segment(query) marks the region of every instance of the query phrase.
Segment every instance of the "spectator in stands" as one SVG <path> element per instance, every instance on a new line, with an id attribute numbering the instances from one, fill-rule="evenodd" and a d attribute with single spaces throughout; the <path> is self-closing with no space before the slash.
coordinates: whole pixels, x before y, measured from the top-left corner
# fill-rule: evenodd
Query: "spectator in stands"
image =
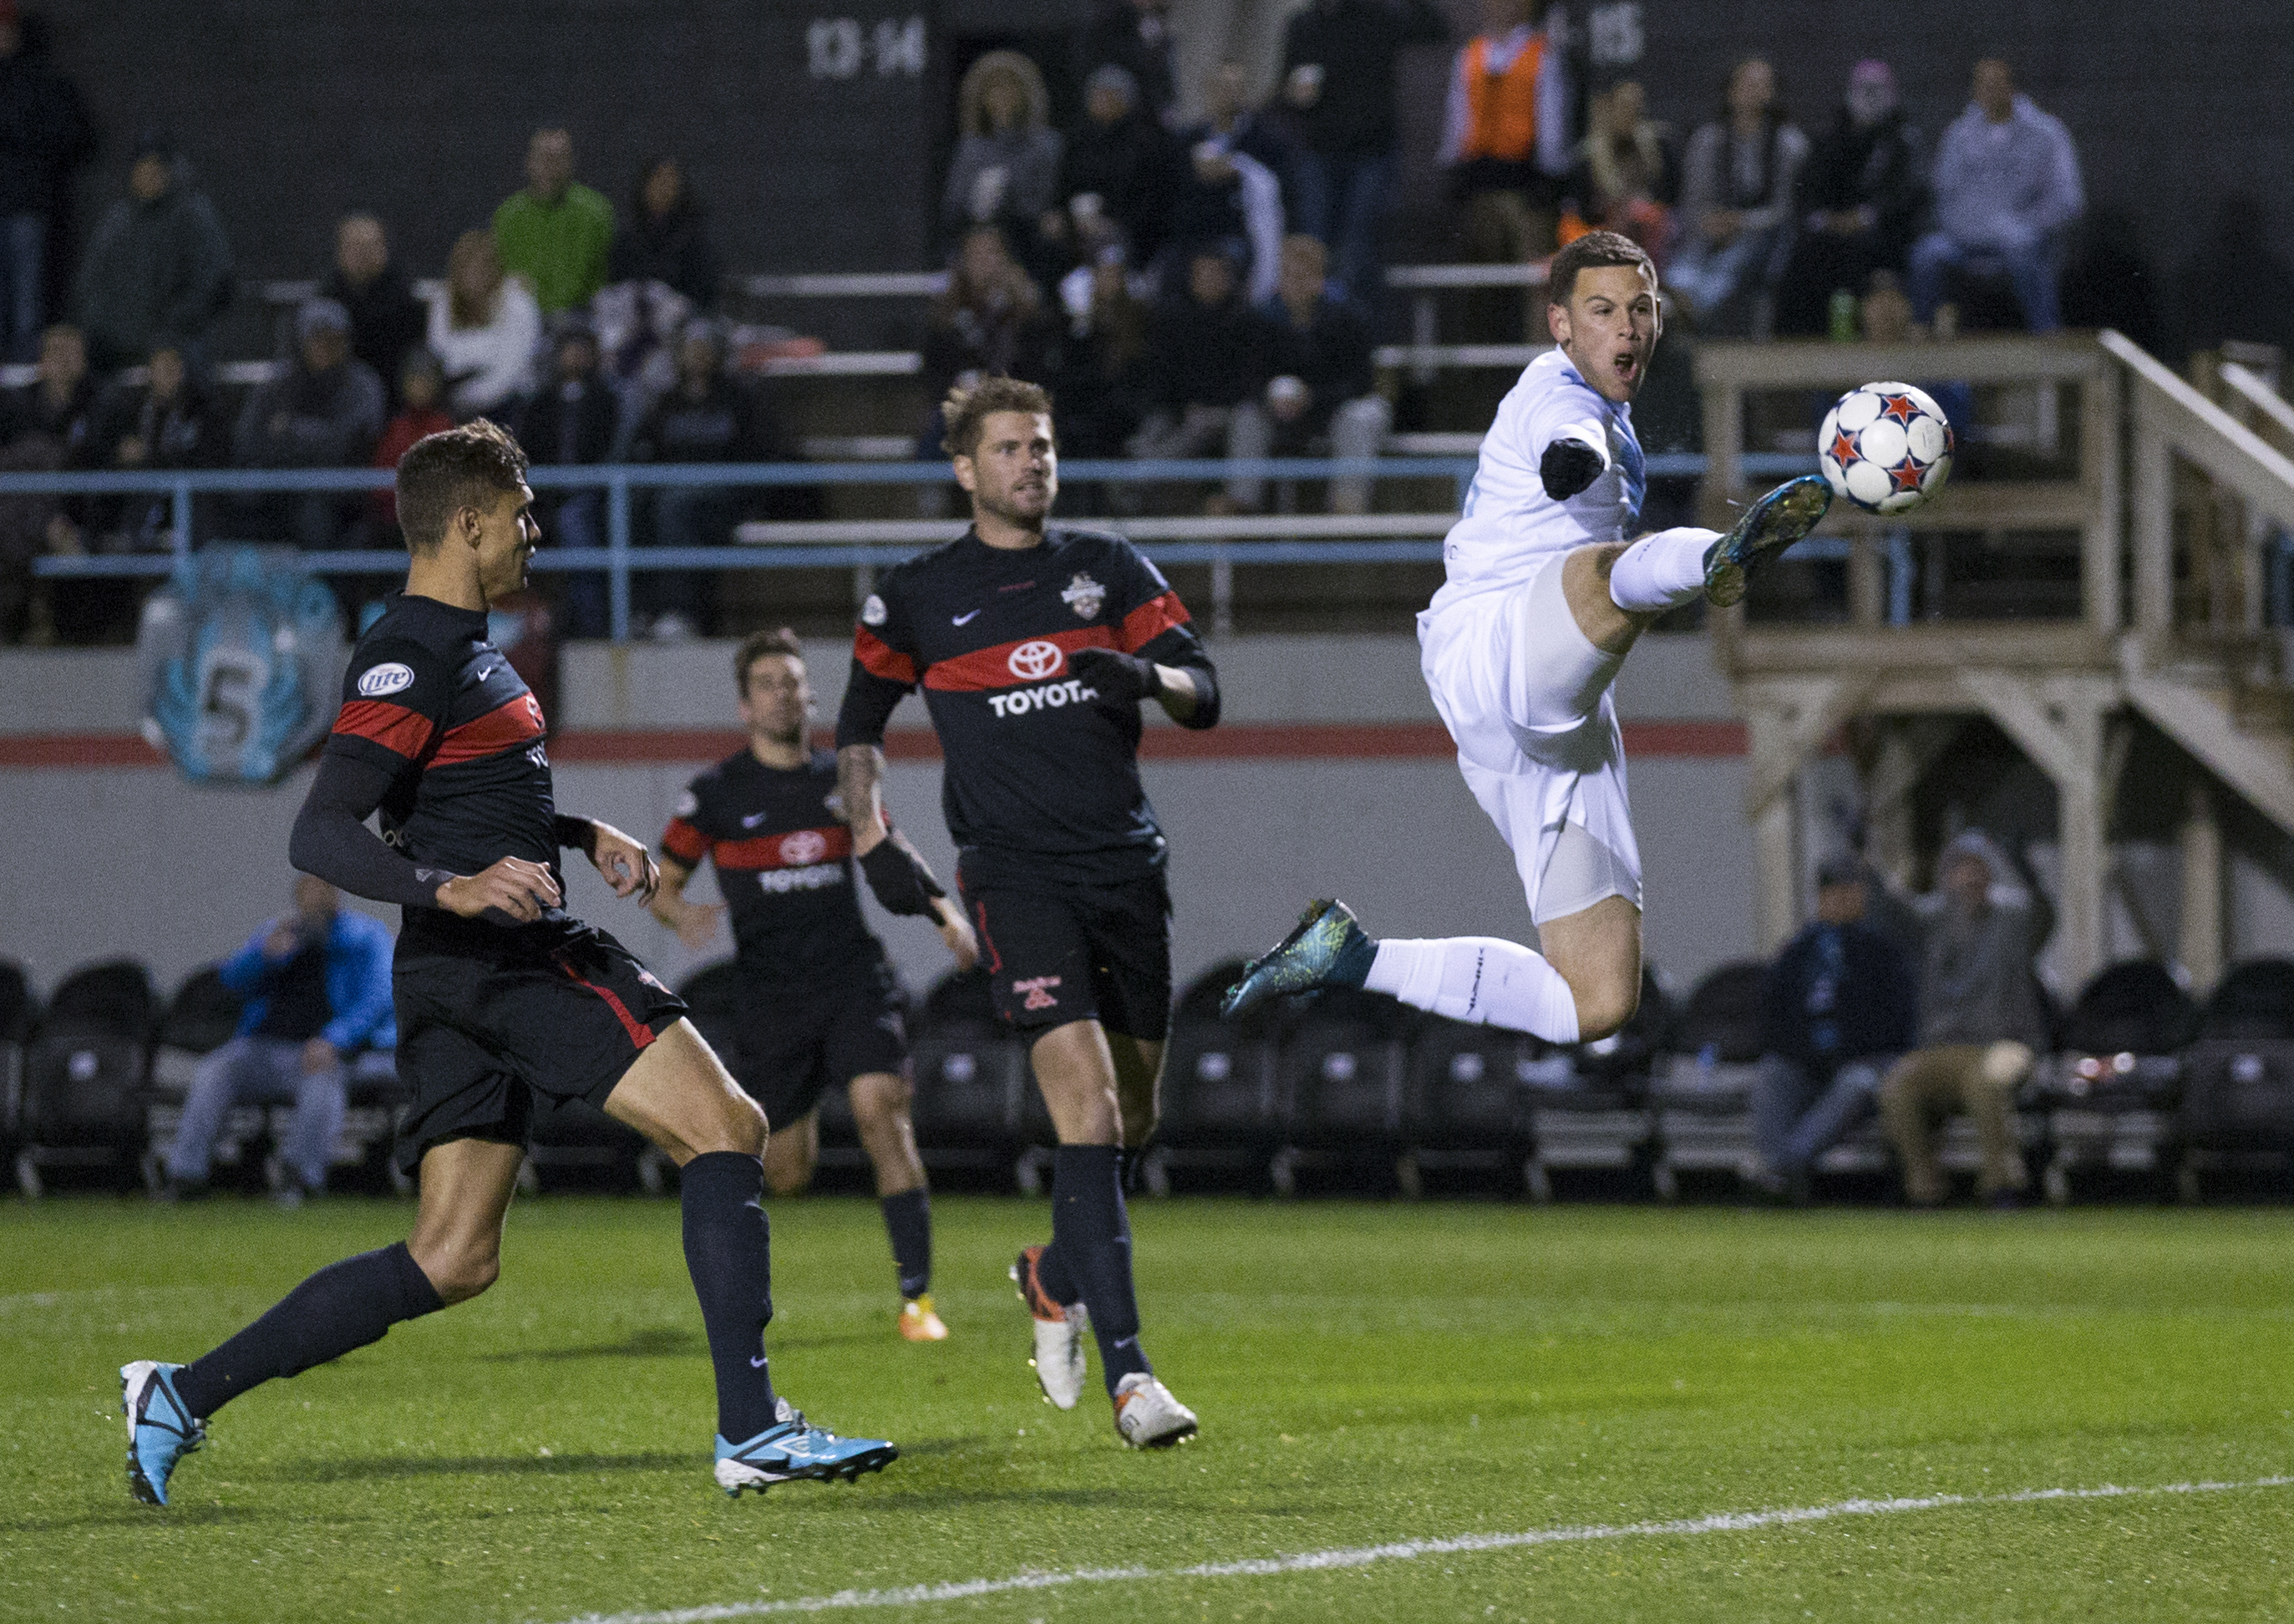
<path id="1" fill-rule="evenodd" d="M 51 223 L 58 216 L 74 170 L 94 155 L 95 133 L 78 86 L 28 48 L 16 0 L 0 0 L 0 360 L 20 361 L 33 358 L 46 321 L 46 281 Z"/>
<path id="2" fill-rule="evenodd" d="M 449 407 L 463 420 L 484 414 L 514 416 L 519 403 L 535 386 L 535 356 L 542 337 L 542 316 L 535 298 L 522 279 L 507 274 L 492 231 L 482 229 L 464 232 L 451 250 L 444 285 L 431 296 L 426 341 L 449 378 Z"/>
<path id="3" fill-rule="evenodd" d="M 163 346 L 148 358 L 143 383 L 115 382 L 99 408 L 94 430 L 94 463 L 126 472 L 226 467 L 229 449 L 224 429 L 211 399 L 178 350 Z M 109 524 L 132 550 L 159 550 L 170 546 L 174 518 L 170 494 L 150 491 L 118 498 Z"/>
<path id="4" fill-rule="evenodd" d="M 552 380 L 526 405 L 515 431 L 532 462 L 538 466 L 592 466 L 610 462 L 620 434 L 621 400 L 603 372 L 596 329 L 577 316 L 562 317 L 556 329 Z M 589 549 L 605 546 L 604 491 L 598 490 L 543 491 L 538 502 L 544 544 Z M 587 572 L 565 577 L 565 632 L 579 638 L 604 636 L 609 626 L 605 577 Z"/>
<path id="5" fill-rule="evenodd" d="M 336 888 L 310 875 L 297 875 L 293 889 L 294 911 L 264 925 L 219 969 L 224 983 L 247 998 L 236 1036 L 202 1060 L 195 1074 L 175 1140 L 164 1155 L 168 1198 L 204 1192 L 214 1145 L 232 1108 L 240 1103 L 294 1102 L 293 1128 L 280 1151 L 286 1180 L 280 1199 L 289 1206 L 321 1192 L 346 1105 L 346 1061 L 362 1049 L 395 1049 L 396 1035 L 391 986 L 392 931 L 374 917 L 341 908 Z"/>
<path id="6" fill-rule="evenodd" d="M 1662 269 L 1669 263 L 1680 180 L 1671 127 L 1647 118 L 1645 92 L 1638 81 L 1623 78 L 1588 102 L 1588 134 L 1576 150 L 1577 162 L 1571 181 L 1580 211 L 1561 233 L 1564 240 L 1593 228 L 1615 231 L 1639 243 Z"/>
<path id="7" fill-rule="evenodd" d="M 1055 364 L 1047 383 L 1057 406 L 1060 443 L 1069 458 L 1119 458 L 1144 413 L 1138 395 L 1137 366 L 1146 346 L 1147 312 L 1132 293 L 1122 250 L 1111 248 L 1062 280 L 1060 293 L 1065 323 L 1058 342 Z"/>
<path id="8" fill-rule="evenodd" d="M 295 360 L 282 375 L 252 390 L 242 409 L 233 437 L 234 461 L 240 467 L 259 468 L 341 468 L 365 466 L 386 419 L 386 393 L 379 377 L 351 353 L 349 317 L 341 305 L 329 298 L 313 297 L 297 311 Z M 305 491 L 283 498 L 294 540 L 307 550 L 331 548 L 360 506 L 356 497 L 331 491 Z"/>
<path id="9" fill-rule="evenodd" d="M 1141 108 L 1136 81 L 1128 69 L 1110 63 L 1094 69 L 1086 84 L 1085 119 L 1067 141 L 1058 191 L 1061 207 L 1047 213 L 1039 223 L 1048 254 L 1066 253 L 1068 264 L 1086 257 L 1081 243 L 1103 219 L 1128 243 L 1134 263 L 1149 264 L 1163 243 L 1167 212 L 1179 160 L 1167 131 Z"/>
<path id="10" fill-rule="evenodd" d="M 59 323 L 43 332 L 34 381 L 0 399 L 0 444 L 13 444 L 35 435 L 54 443 L 58 467 L 85 465 L 95 449 L 91 439 L 98 393 L 89 367 L 86 345 L 78 329 Z"/>
<path id="11" fill-rule="evenodd" d="M 603 195 L 574 180 L 574 148 L 567 130 L 548 126 L 533 132 L 526 159 L 527 186 L 504 200 L 495 211 L 492 228 L 502 264 L 509 273 L 524 279 L 545 316 L 570 307 L 587 304 L 606 280 L 608 258 L 614 232 L 614 207 Z"/>
<path id="12" fill-rule="evenodd" d="M 1169 0 L 1102 0 L 1085 37 L 1083 62 L 1086 71 L 1112 63 L 1131 74 L 1146 113 L 1159 122 L 1170 124 L 1175 111 L 1176 96 L 1175 40 L 1168 20 Z"/>
<path id="13" fill-rule="evenodd" d="M 2046 333 L 2059 329 L 2057 279 L 2061 235 L 2085 208 L 2082 181 L 2076 150 L 2065 126 L 2016 90 L 2009 64 L 1993 57 L 1975 64 L 1972 102 L 1944 133 L 1933 171 L 1936 227 L 1912 248 L 1909 290 L 1919 321 L 1931 323 L 1944 297 L 1946 275 L 1955 270 L 1991 270 L 2006 275 L 2030 330 Z"/>
<path id="14" fill-rule="evenodd" d="M 948 288 L 933 302 L 923 352 L 923 370 L 930 399 L 942 401 L 952 385 L 969 386 L 984 376 L 1005 375 L 1040 383 L 1047 375 L 1057 327 L 1037 286 L 1011 254 L 1001 231 L 992 225 L 975 226 L 965 233 L 952 264 Z"/>
<path id="15" fill-rule="evenodd" d="M 1396 66 L 1401 51 L 1412 45 L 1443 45 L 1449 37 L 1447 25 L 1430 0 L 1312 0 L 1286 23 L 1281 64 L 1282 94 L 1298 116 L 1302 145 L 1294 167 L 1296 183 L 1289 211 L 1291 228 L 1317 237 L 1333 250 L 1333 272 L 1348 296 L 1372 309 L 1380 298 L 1381 245 L 1398 151 Z"/>
<path id="16" fill-rule="evenodd" d="M 1866 58 L 1855 65 L 1832 129 L 1814 147 L 1802 175 L 1796 208 L 1801 226 L 1777 293 L 1776 331 L 1785 335 L 1809 336 L 1827 332 L 1831 303 L 1842 293 L 1860 300 L 1875 269 L 1902 273 L 1926 199 L 1925 164 L 1921 137 L 1899 107 L 1892 69 L 1883 61 Z"/>
<path id="17" fill-rule="evenodd" d="M 1238 268 L 1229 251 L 1211 243 L 1189 252 L 1184 289 L 1164 298 L 1151 316 L 1142 372 L 1150 415 L 1132 442 L 1133 455 L 1144 459 L 1175 459 L 1209 455 L 1256 459 L 1267 455 L 1272 432 L 1262 400 L 1279 367 L 1277 333 L 1271 321 L 1241 296 Z M 1239 477 L 1228 483 L 1223 505 L 1229 510 L 1257 506 L 1264 482 Z"/>
<path id="18" fill-rule="evenodd" d="M 321 296 L 339 304 L 349 315 L 353 354 L 385 383 L 395 404 L 402 364 L 408 353 L 426 340 L 427 313 L 402 268 L 392 259 L 383 223 L 373 215 L 360 213 L 346 216 L 338 224 L 334 266 L 320 288 Z"/>
<path id="19" fill-rule="evenodd" d="M 29 572 L 33 559 L 42 555 L 76 555 L 86 551 L 93 505 L 88 498 L 29 495 L 0 497 L 0 630 L 11 640 L 85 642 L 94 640 L 119 596 L 112 582 L 97 581 L 54 582 L 51 591 L 35 592 Z M 90 467 L 97 452 L 94 421 L 98 396 L 88 369 L 85 349 L 77 329 L 58 324 L 44 332 L 36 378 L 0 400 L 0 472 L 74 472 Z"/>
<path id="20" fill-rule="evenodd" d="M 963 76 L 958 100 L 959 142 L 943 193 L 940 224 L 951 237 L 978 224 L 997 224 L 1010 240 L 1027 246 L 1040 231 L 1042 217 L 1060 201 L 1058 189 L 1065 142 L 1048 125 L 1049 98 L 1041 71 L 1031 59 L 1015 51 L 997 51 L 980 57 Z"/>
<path id="21" fill-rule="evenodd" d="M 679 341 L 677 384 L 655 402 L 634 433 L 630 450 L 631 460 L 671 463 L 744 463 L 772 460 L 780 439 L 761 400 L 726 372 L 724 337 L 713 322 L 696 318 Z M 725 546 L 739 509 L 736 492 L 721 488 L 675 486 L 653 492 L 651 543 L 668 548 Z M 650 619 L 649 634 L 664 641 L 687 637 L 707 629 L 712 580 L 693 572 L 652 571 L 638 575 L 633 597 Z"/>
<path id="22" fill-rule="evenodd" d="M 1994 1206 L 2013 1206 L 2027 1181 L 2014 1125 L 2013 1097 L 2049 1040 L 2049 1024 L 2032 964 L 2054 923 L 2052 908 L 2037 890 L 2010 884 L 2008 865 L 1989 837 L 1971 830 L 1951 840 L 1939 859 L 1939 891 L 1915 903 L 1922 921 L 1918 1048 L 1891 1068 L 1880 1088 L 1882 1116 L 1904 1169 L 1907 1199 L 1915 1206 L 1937 1206 L 1947 1194 L 1930 1120 L 1963 1110 L 1973 1117 L 1983 1145 L 1980 1194 Z"/>
<path id="23" fill-rule="evenodd" d="M 1449 86 L 1439 160 L 1449 175 L 1453 196 L 1464 210 L 1467 254 L 1476 262 L 1523 264 L 1547 256 L 1556 250 L 1559 203 L 1570 161 L 1571 98 L 1566 54 L 1544 28 L 1542 0 L 1483 0 L 1483 28 L 1458 53 Z"/>
<path id="24" fill-rule="evenodd" d="M 1738 61 L 1728 77 L 1720 118 L 1696 129 L 1688 148 L 1681 201 L 1682 227 L 1667 274 L 1667 291 L 1707 333 L 1764 331 L 1768 301 L 1790 244 L 1798 176 L 1810 148 L 1807 137 L 1786 117 L 1772 65 L 1759 56 Z"/>
<path id="25" fill-rule="evenodd" d="M 1245 296 L 1255 304 L 1274 297 L 1284 230 L 1284 212 L 1280 183 L 1271 170 L 1237 146 L 1226 134 L 1205 128 L 1189 132 L 1185 161 L 1175 167 L 1173 197 L 1167 224 L 1173 243 L 1224 242 L 1249 265 L 1244 277 Z M 1167 256 L 1158 283 L 1172 282 Z"/>
<path id="26" fill-rule="evenodd" d="M 651 161 L 641 173 L 629 220 L 615 232 L 607 261 L 606 280 L 611 284 L 658 282 L 685 297 L 692 310 L 704 311 L 715 304 L 721 272 L 708 230 L 706 211 L 691 189 L 679 159 L 664 155 Z"/>
<path id="27" fill-rule="evenodd" d="M 195 368 L 204 363 L 206 338 L 232 298 L 232 258 L 219 217 L 207 197 L 192 188 L 170 138 L 159 133 L 145 133 L 134 143 L 127 196 L 107 210 L 85 256 L 76 285 L 75 302 L 93 364 L 102 373 L 135 363 L 163 345 L 182 351 Z"/>
<path id="28" fill-rule="evenodd" d="M 1279 118 L 1252 105 L 1248 74 L 1241 65 L 1232 61 L 1221 63 L 1204 81 L 1205 119 L 1188 134 L 1192 142 L 1216 136 L 1230 150 L 1254 158 L 1274 176 L 1286 207 L 1286 221 L 1295 184 L 1292 173 L 1297 148 Z"/>
<path id="29" fill-rule="evenodd" d="M 445 376 L 436 356 L 425 345 L 418 344 L 403 356 L 396 378 L 399 409 L 384 427 L 370 462 L 374 467 L 395 469 L 400 459 L 420 438 L 454 427 L 454 418 L 442 407 L 445 395 Z M 365 545 L 395 548 L 405 546 L 398 524 L 395 486 L 386 485 L 368 492 Z"/>
<path id="30" fill-rule="evenodd" d="M 1282 244 L 1278 296 L 1265 310 L 1275 329 L 1275 375 L 1264 392 L 1273 456 L 1308 455 L 1326 440 L 1331 455 L 1344 459 L 1376 458 L 1392 419 L 1391 405 L 1376 391 L 1372 335 L 1364 313 L 1329 282 L 1325 246 L 1311 236 L 1297 232 Z M 1371 482 L 1363 476 L 1344 476 L 1330 483 L 1330 508 L 1337 514 L 1368 512 Z"/>
<path id="31" fill-rule="evenodd" d="M 1779 952 L 1765 979 L 1762 996 L 1763 1066 L 1753 1096 L 1754 1135 L 1762 1163 L 1756 1181 L 1770 1193 L 1806 1200 L 1808 1173 L 1818 1156 L 1873 1113 L 1883 1072 L 1892 1059 L 1911 1050 L 1916 1042 L 1917 1011 L 1912 968 L 1895 941 L 1866 920 L 1869 889 L 1864 865 L 1851 855 L 1829 858 L 1818 871 L 1817 919 Z"/>

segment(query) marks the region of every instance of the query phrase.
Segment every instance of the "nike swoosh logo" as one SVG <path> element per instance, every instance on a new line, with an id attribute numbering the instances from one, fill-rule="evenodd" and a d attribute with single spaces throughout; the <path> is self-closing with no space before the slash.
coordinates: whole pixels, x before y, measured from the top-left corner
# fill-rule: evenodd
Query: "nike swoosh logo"
<path id="1" fill-rule="evenodd" d="M 767 813 L 761 812 L 742 817 L 741 824 L 744 828 L 753 829 L 768 816 Z"/>
<path id="2" fill-rule="evenodd" d="M 952 617 L 952 624 L 957 627 L 963 627 L 980 613 L 980 610 L 976 609 L 964 614 Z"/>
<path id="3" fill-rule="evenodd" d="M 769 1361 L 765 1356 L 753 1356 L 749 1362 L 752 1368 L 761 1368 L 765 1367 Z"/>

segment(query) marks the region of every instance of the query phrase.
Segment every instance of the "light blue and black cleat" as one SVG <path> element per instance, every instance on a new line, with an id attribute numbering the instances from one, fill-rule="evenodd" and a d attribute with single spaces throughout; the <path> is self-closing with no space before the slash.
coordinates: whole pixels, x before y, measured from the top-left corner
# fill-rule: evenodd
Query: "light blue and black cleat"
<path id="1" fill-rule="evenodd" d="M 1802 540 L 1824 518 L 1834 494 L 1825 478 L 1810 475 L 1794 478 L 1758 499 L 1707 552 L 1704 596 L 1710 604 L 1723 608 L 1737 605 L 1745 597 L 1752 572 L 1769 558 Z"/>
<path id="2" fill-rule="evenodd" d="M 884 1440 L 844 1438 L 810 1425 L 784 1397 L 777 1401 L 777 1423 L 744 1443 L 733 1444 L 720 1434 L 715 1441 L 715 1482 L 735 1499 L 745 1490 L 762 1492 L 772 1483 L 802 1480 L 855 1482 L 863 1473 L 879 1471 L 899 1457 L 896 1446 Z"/>
<path id="3" fill-rule="evenodd" d="M 1335 899 L 1319 899 L 1310 904 L 1291 932 L 1267 954 L 1248 964 L 1241 979 L 1228 988 L 1220 1008 L 1224 1016 L 1236 1017 L 1274 997 L 1305 993 L 1331 986 L 1361 987 L 1376 954 L 1376 943 L 1363 931 L 1347 905 Z"/>
<path id="4" fill-rule="evenodd" d="M 199 1449 L 206 1440 L 205 1424 L 189 1414 L 175 1387 L 173 1376 L 183 1366 L 138 1360 L 121 1368 L 122 1401 L 129 1437 L 126 1462 L 129 1488 L 136 1499 L 148 1505 L 166 1506 L 171 1474 L 183 1457 Z"/>

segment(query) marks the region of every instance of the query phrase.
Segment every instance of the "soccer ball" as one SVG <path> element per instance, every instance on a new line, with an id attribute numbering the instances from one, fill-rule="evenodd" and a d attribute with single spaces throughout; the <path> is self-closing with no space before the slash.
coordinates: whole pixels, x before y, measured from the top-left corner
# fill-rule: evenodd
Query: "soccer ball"
<path id="1" fill-rule="evenodd" d="M 1819 467 L 1834 493 L 1871 512 L 1894 515 L 1916 508 L 1938 492 L 1948 481 L 1955 444 L 1954 430 L 1932 398 L 1918 388 L 1898 381 L 1867 383 L 1840 398 L 1825 418 L 1818 437 Z"/>

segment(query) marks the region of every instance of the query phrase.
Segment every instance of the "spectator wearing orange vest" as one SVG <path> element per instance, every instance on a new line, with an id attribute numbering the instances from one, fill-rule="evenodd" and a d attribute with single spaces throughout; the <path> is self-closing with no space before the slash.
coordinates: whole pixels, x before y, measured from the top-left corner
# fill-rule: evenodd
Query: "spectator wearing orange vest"
<path id="1" fill-rule="evenodd" d="M 1570 162 L 1569 90 L 1565 54 L 1544 28 L 1544 0 L 1483 0 L 1484 28 L 1458 53 L 1451 80 L 1440 162 L 1451 175 L 1453 194 L 1463 207 L 1467 250 L 1471 258 L 1485 263 L 1526 263 L 1554 252 L 1558 204 Z"/>

